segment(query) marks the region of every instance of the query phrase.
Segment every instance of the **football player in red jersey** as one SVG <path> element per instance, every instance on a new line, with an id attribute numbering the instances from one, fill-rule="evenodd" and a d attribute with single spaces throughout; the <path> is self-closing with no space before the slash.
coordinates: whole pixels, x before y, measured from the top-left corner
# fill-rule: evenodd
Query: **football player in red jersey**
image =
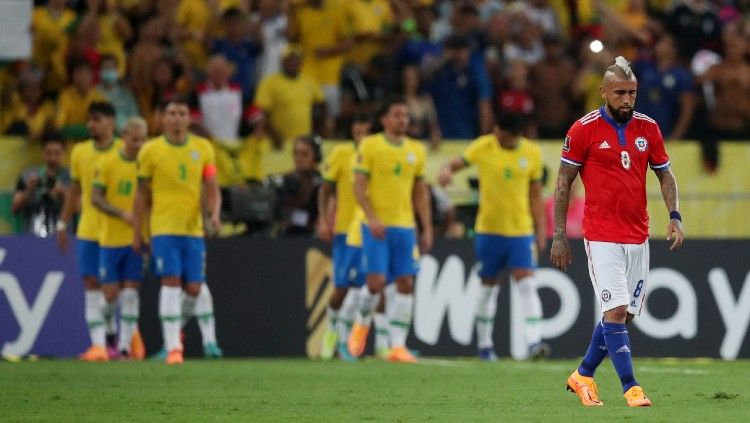
<path id="1" fill-rule="evenodd" d="M 670 249 L 680 248 L 684 238 L 679 211 L 678 190 L 658 124 L 647 116 L 633 111 L 638 82 L 625 58 L 618 57 L 605 73 L 600 90 L 605 105 L 585 115 L 572 125 L 565 139 L 555 193 L 555 227 L 550 257 L 554 265 L 564 270 L 573 258 L 566 237 L 566 219 L 571 184 L 579 172 L 585 188 L 585 201 L 583 231 L 590 276 L 604 316 L 593 332 L 591 342 L 580 366 L 568 379 L 568 389 L 577 394 L 584 405 L 601 405 L 593 376 L 597 367 L 608 353 L 622 383 L 624 395 L 629 406 L 648 406 L 652 404 L 634 377 L 630 346 L 626 323 L 640 312 L 645 296 L 649 266 L 648 219 L 646 193 L 646 171 L 650 165 L 659 179 L 664 200 L 670 215 L 666 239 L 674 239 Z"/>

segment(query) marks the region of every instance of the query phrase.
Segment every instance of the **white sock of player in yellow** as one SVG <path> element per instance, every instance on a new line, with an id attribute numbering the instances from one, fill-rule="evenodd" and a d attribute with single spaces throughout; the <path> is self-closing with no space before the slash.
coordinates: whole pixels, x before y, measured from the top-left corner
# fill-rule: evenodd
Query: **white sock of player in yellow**
<path id="1" fill-rule="evenodd" d="M 183 291 L 181 294 L 181 327 L 183 328 L 191 318 L 195 315 L 195 311 L 197 296 L 196 297 L 189 295 Z"/>
<path id="2" fill-rule="evenodd" d="M 123 288 L 120 292 L 119 296 L 120 308 L 120 331 L 118 343 L 118 351 L 125 351 L 130 352 L 130 345 L 134 331 L 137 327 L 139 314 L 139 298 L 138 291 L 134 288 Z"/>
<path id="3" fill-rule="evenodd" d="M 521 302 L 521 308 L 524 314 L 524 330 L 526 341 L 528 346 L 532 346 L 541 342 L 541 332 L 540 323 L 542 316 L 542 306 L 538 292 L 536 279 L 532 276 L 528 276 L 516 282 Z"/>
<path id="4" fill-rule="evenodd" d="M 328 321 L 328 331 L 336 331 L 338 323 L 339 318 L 340 310 L 334 310 L 330 305 L 326 307 L 326 314 Z"/>
<path id="5" fill-rule="evenodd" d="M 361 316 L 361 324 L 367 326 L 371 325 L 373 313 L 379 299 L 379 294 L 370 292 L 369 288 L 366 286 L 360 289 L 357 308 Z"/>
<path id="6" fill-rule="evenodd" d="M 338 326 L 337 324 L 339 338 L 338 342 L 341 344 L 346 344 L 348 340 L 356 315 L 357 307 L 357 300 L 360 288 L 349 288 L 339 311 L 338 320 Z"/>
<path id="7" fill-rule="evenodd" d="M 159 313 L 162 324 L 164 347 L 167 352 L 177 349 L 182 349 L 182 345 L 180 340 L 181 320 L 181 299 L 182 289 L 179 287 L 163 286 L 160 291 L 159 306 Z"/>
<path id="8" fill-rule="evenodd" d="M 482 284 L 480 289 L 476 312 L 477 345 L 479 349 L 488 348 L 494 346 L 493 338 L 494 322 L 497 309 L 497 300 L 500 289 L 499 285 L 490 286 Z"/>
<path id="9" fill-rule="evenodd" d="M 392 315 L 390 317 L 390 326 L 389 328 L 390 342 L 392 348 L 405 347 L 406 339 L 412 322 L 413 306 L 414 299 L 413 294 L 405 294 L 397 292 L 393 299 Z"/>
<path id="10" fill-rule="evenodd" d="M 95 346 L 105 347 L 106 342 L 105 335 L 105 323 L 103 314 L 106 301 L 102 292 L 99 288 L 95 290 L 85 290 L 85 317 L 89 330 L 92 345 Z"/>
<path id="11" fill-rule="evenodd" d="M 389 322 L 386 313 L 380 313 L 376 312 L 374 315 L 375 337 L 374 347 L 376 352 L 382 349 L 389 349 Z"/>
<path id="12" fill-rule="evenodd" d="M 201 284 L 201 289 L 199 294 L 196 298 L 195 309 L 195 315 L 197 319 L 203 342 L 203 345 L 213 344 L 217 344 L 215 329 L 214 308 L 211 294 L 207 284 Z"/>

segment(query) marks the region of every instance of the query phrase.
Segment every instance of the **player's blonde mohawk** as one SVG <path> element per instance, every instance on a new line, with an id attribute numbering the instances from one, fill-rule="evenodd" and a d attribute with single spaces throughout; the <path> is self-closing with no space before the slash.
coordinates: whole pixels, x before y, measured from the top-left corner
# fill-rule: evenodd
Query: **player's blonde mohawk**
<path id="1" fill-rule="evenodd" d="M 630 64 L 623 56 L 618 56 L 615 60 L 615 66 L 616 66 L 624 73 L 626 77 L 631 78 L 632 78 L 633 74 Z"/>

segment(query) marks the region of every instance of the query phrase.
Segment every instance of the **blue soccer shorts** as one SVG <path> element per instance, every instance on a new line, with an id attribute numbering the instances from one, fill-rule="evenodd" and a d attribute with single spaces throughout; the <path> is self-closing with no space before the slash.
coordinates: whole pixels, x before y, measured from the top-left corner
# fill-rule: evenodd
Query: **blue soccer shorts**
<path id="1" fill-rule="evenodd" d="M 534 240 L 534 236 L 507 237 L 498 235 L 488 234 L 477 234 L 475 237 L 475 257 L 479 266 L 478 275 L 482 278 L 490 278 L 497 277 L 505 268 L 516 269 L 533 269 L 537 266 Z"/>
<path id="2" fill-rule="evenodd" d="M 155 272 L 158 277 L 180 277 L 183 283 L 205 283 L 205 258 L 206 250 L 204 241 L 202 237 L 166 235 L 157 235 L 152 238 L 152 256 L 155 266 Z"/>
<path id="3" fill-rule="evenodd" d="M 378 239 L 373 236 L 367 225 L 363 225 L 363 243 L 362 250 L 364 274 L 380 274 L 392 280 L 402 276 L 415 276 L 419 269 L 418 261 L 419 253 L 416 242 L 416 233 L 414 228 L 386 227 L 384 239 Z"/>
<path id="4" fill-rule="evenodd" d="M 100 283 L 105 284 L 117 283 L 125 281 L 131 281 L 142 282 L 144 277 L 144 261 L 142 255 L 136 252 L 129 246 L 123 247 L 100 247 L 99 252 L 99 277 Z"/>
<path id="5" fill-rule="evenodd" d="M 334 275 L 334 283 L 337 288 L 361 287 L 364 279 L 360 274 L 361 250 L 360 248 L 352 246 L 346 244 L 346 234 L 338 234 L 334 237 L 332 254 Z"/>
<path id="6" fill-rule="evenodd" d="M 97 241 L 78 239 L 76 244 L 79 272 L 81 277 L 98 277 L 99 271 L 99 245 Z"/>

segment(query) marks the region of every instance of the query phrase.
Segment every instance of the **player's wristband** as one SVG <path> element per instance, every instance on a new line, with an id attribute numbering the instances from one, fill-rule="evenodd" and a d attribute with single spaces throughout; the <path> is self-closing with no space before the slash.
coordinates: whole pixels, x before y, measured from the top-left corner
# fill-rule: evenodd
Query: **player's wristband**
<path id="1" fill-rule="evenodd" d="M 60 220 L 58 220 L 55 226 L 57 231 L 64 231 L 67 229 L 67 225 L 64 221 Z"/>
<path id="2" fill-rule="evenodd" d="M 679 212 L 677 211 L 670 211 L 669 216 L 670 214 L 670 220 L 677 220 L 681 222 L 681 216 Z"/>

